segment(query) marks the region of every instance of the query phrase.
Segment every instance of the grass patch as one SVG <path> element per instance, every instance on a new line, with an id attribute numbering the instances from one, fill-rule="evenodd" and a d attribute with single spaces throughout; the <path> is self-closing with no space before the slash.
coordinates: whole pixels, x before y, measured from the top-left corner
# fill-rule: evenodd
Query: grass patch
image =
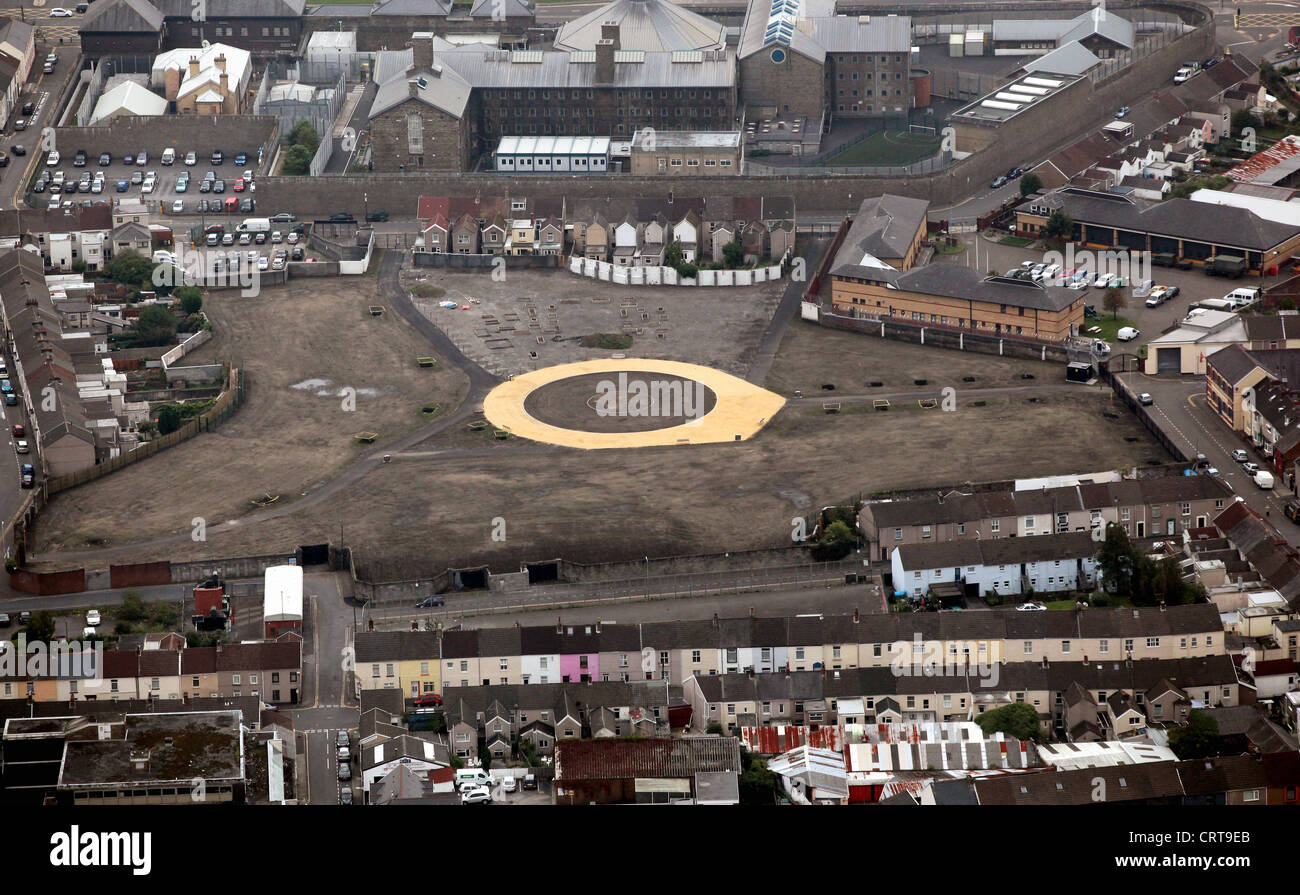
<path id="1" fill-rule="evenodd" d="M 592 348 L 612 350 L 624 350 L 630 348 L 633 342 L 633 337 L 629 334 L 596 333 L 585 335 L 581 337 L 580 345 L 585 348 Z"/>
<path id="2" fill-rule="evenodd" d="M 880 131 L 822 161 L 823 166 L 867 166 L 871 165 L 894 166 L 906 165 L 932 155 L 939 149 L 941 138 L 924 134 L 898 131 Z"/>
<path id="3" fill-rule="evenodd" d="M 963 252 L 966 248 L 960 243 L 956 243 L 952 245 L 942 242 L 937 242 L 934 247 L 936 254 L 943 255 L 951 255 Z"/>
<path id="4" fill-rule="evenodd" d="M 444 289 L 433 284 L 425 282 L 415 284 L 410 290 L 412 295 L 421 298 L 428 298 L 435 299 L 443 297 L 446 294 Z"/>
<path id="5" fill-rule="evenodd" d="M 1117 342 L 1117 334 L 1119 329 L 1133 325 L 1132 321 L 1122 315 L 1116 318 L 1105 312 L 1103 308 L 1097 306 L 1097 310 L 1102 315 L 1100 320 L 1087 319 L 1083 334 L 1085 337 L 1101 339 L 1108 342 Z M 1093 326 L 1099 327 L 1100 333 L 1095 333 L 1090 331 Z"/>
<path id="6" fill-rule="evenodd" d="M 1018 247 L 1024 247 L 1030 245 L 1033 241 L 1032 239 L 1018 236 L 1006 236 L 999 240 L 999 244 L 1004 245 Z"/>

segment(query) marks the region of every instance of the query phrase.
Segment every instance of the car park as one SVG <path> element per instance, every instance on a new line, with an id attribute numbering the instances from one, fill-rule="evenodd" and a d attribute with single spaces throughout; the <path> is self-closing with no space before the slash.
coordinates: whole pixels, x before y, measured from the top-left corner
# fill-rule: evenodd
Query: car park
<path id="1" fill-rule="evenodd" d="M 119 193 L 126 193 L 129 189 L 129 185 L 128 181 L 122 180 L 116 181 L 115 190 Z"/>
<path id="2" fill-rule="evenodd" d="M 141 191 L 143 195 L 148 195 L 154 193 L 156 186 L 156 182 L 151 180 L 147 180 L 143 183 Z"/>
<path id="3" fill-rule="evenodd" d="M 247 164 L 247 154 L 244 152 L 237 152 L 234 158 L 234 164 L 241 167 Z"/>

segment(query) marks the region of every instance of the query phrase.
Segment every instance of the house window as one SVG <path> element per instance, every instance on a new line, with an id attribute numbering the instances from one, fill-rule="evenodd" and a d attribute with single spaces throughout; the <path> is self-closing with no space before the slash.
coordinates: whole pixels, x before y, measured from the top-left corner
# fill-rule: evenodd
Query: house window
<path id="1" fill-rule="evenodd" d="M 931 525 L 922 525 L 922 538 L 927 539 L 931 537 Z"/>
<path id="2" fill-rule="evenodd" d="M 1064 654 L 1069 654 L 1071 650 L 1071 641 L 1067 640 L 1063 640 L 1061 643 L 1061 652 Z"/>
<path id="3" fill-rule="evenodd" d="M 1033 641 L 1025 641 L 1023 646 L 1025 655 L 1031 655 L 1033 652 Z"/>
<path id="4" fill-rule="evenodd" d="M 1124 649 L 1126 653 L 1131 653 L 1134 649 L 1134 639 L 1124 639 Z"/>
<path id="5" fill-rule="evenodd" d="M 1160 642 L 1160 637 L 1148 637 L 1146 640 L 1146 644 L 1147 648 L 1152 649 L 1159 648 Z"/>
<path id="6" fill-rule="evenodd" d="M 394 677 L 394 665 L 390 663 L 386 665 L 386 677 Z"/>
<path id="7" fill-rule="evenodd" d="M 990 528 L 991 532 L 998 532 L 1000 529 L 1000 520 L 990 520 Z"/>
<path id="8" fill-rule="evenodd" d="M 238 687 L 241 683 L 241 674 L 232 674 L 232 684 Z M 154 688 L 157 688 L 156 683 Z M 156 677 L 154 680 L 157 681 Z"/>
<path id="9" fill-rule="evenodd" d="M 1105 654 L 1109 652 L 1109 642 L 1106 638 L 1099 641 L 1099 649 L 1100 653 Z"/>
<path id="10" fill-rule="evenodd" d="M 1243 801 L 1249 802 L 1258 801 L 1259 799 L 1259 790 L 1251 790 L 1243 792 Z"/>
<path id="11" fill-rule="evenodd" d="M 692 650 L 692 663 L 698 664 L 701 660 L 701 650 Z"/>
<path id="12" fill-rule="evenodd" d="M 499 660 L 499 670 L 508 670 L 508 659 L 503 658 Z"/>
<path id="13" fill-rule="evenodd" d="M 798 660 L 803 660 L 805 657 L 805 649 L 802 647 L 797 647 L 795 652 L 796 652 L 795 658 Z"/>
<path id="14" fill-rule="evenodd" d="M 894 539 L 897 541 L 901 541 L 903 536 L 902 528 L 894 528 Z"/>

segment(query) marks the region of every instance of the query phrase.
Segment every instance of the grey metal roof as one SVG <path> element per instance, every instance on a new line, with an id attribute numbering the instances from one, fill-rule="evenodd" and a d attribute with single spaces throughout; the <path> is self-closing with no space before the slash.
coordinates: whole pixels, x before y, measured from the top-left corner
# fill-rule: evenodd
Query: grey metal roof
<path id="1" fill-rule="evenodd" d="M 400 50 L 379 51 L 374 54 L 374 68 L 372 78 L 376 84 L 383 84 L 397 76 L 411 69 L 414 63 L 414 54 L 412 48 L 408 47 Z"/>
<path id="2" fill-rule="evenodd" d="M 208 20 L 223 18 L 296 18 L 301 16 L 305 7 L 305 0 L 205 0 L 205 14 Z M 194 0 L 156 0 L 156 5 L 165 17 L 190 19 L 195 9 Z"/>
<path id="3" fill-rule="evenodd" d="M 561 27 L 555 40 L 555 48 L 567 50 L 594 50 L 596 43 L 602 36 L 602 25 L 608 21 L 619 24 L 619 48 L 625 50 L 674 51 L 723 49 L 726 45 L 724 27 L 718 23 L 664 0 L 614 0 L 591 12 L 567 23 Z"/>
<path id="4" fill-rule="evenodd" d="M 1072 24 L 1072 20 L 1066 19 L 994 19 L 992 26 L 992 41 L 1056 41 Z"/>
<path id="5" fill-rule="evenodd" d="M 447 16 L 451 9 L 451 3 L 446 0 L 387 0 L 377 4 L 371 11 L 370 15 L 375 16 Z"/>
<path id="6" fill-rule="evenodd" d="M 872 16 L 869 23 L 862 23 L 857 16 L 837 15 L 806 20 L 813 38 L 826 52 L 847 53 L 857 52 L 909 54 L 912 42 L 912 30 L 910 17 L 896 15 Z"/>
<path id="7" fill-rule="evenodd" d="M 475 0 L 470 11 L 471 18 L 480 18 L 485 17 L 492 18 L 498 15 L 503 15 L 507 18 L 520 17 L 535 17 L 535 2 L 531 0 Z"/>
<path id="8" fill-rule="evenodd" d="M 1062 45 L 1054 50 L 1025 64 L 1024 70 L 1076 76 L 1082 75 L 1100 63 L 1100 59 L 1077 40 Z"/>
<path id="9" fill-rule="evenodd" d="M 1134 46 L 1135 29 L 1132 23 L 1111 11 L 1097 7 L 1078 16 L 1072 20 L 1073 25 L 1062 33 L 1059 39 L 1062 44 L 1069 41 L 1081 40 L 1094 35 L 1104 38 L 1129 49 Z"/>
<path id="10" fill-rule="evenodd" d="M 369 117 L 373 118 L 393 108 L 410 99 L 415 99 L 458 118 L 463 116 L 472 90 L 470 83 L 448 66 L 435 61 L 434 70 L 411 68 L 380 85 L 373 101 Z M 412 85 L 416 88 L 413 94 Z"/>
<path id="11" fill-rule="evenodd" d="M 506 88 L 567 88 L 616 87 L 620 88 L 661 87 L 729 88 L 735 85 L 735 66 L 730 51 L 705 52 L 700 62 L 675 61 L 673 52 L 646 52 L 638 56 L 642 61 L 615 62 L 615 78 L 609 85 L 596 82 L 596 64 L 573 60 L 567 51 L 530 51 L 525 55 L 478 45 L 455 47 L 435 39 L 435 60 L 449 66 L 475 88 L 497 89 Z"/>
<path id="12" fill-rule="evenodd" d="M 146 0 L 101 0 L 100 3 L 93 4 L 85 15 L 79 30 L 83 32 L 143 32 L 160 30 L 163 24 L 163 15 L 158 8 Z"/>
<path id="13" fill-rule="evenodd" d="M 940 264 L 924 266 L 902 273 L 874 268 L 864 268 L 847 265 L 833 269 L 833 275 L 865 276 L 871 279 L 891 282 L 899 289 L 925 294 L 1048 311 L 1062 311 L 1080 299 L 1079 292 L 1061 287 L 1045 286 L 1031 281 L 1001 277 L 988 277 L 967 267 Z"/>

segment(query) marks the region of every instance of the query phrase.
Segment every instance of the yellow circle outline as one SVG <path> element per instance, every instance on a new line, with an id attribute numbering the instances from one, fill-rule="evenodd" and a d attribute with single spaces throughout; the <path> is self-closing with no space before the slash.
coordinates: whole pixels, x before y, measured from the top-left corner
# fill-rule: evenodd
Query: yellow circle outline
<path id="1" fill-rule="evenodd" d="M 540 442 L 584 449 L 622 448 L 730 442 L 748 439 L 759 432 L 785 404 L 786 399 L 737 377 L 704 366 L 674 361 L 630 357 L 625 359 L 598 359 L 554 366 L 519 375 L 493 389 L 484 399 L 483 412 L 492 424 L 517 436 Z M 587 432 L 555 426 L 536 419 L 524 409 L 525 400 L 535 389 L 559 381 L 591 373 L 656 373 L 700 382 L 713 391 L 716 397 L 715 407 L 703 417 L 681 425 L 649 431 L 614 433 Z"/>

